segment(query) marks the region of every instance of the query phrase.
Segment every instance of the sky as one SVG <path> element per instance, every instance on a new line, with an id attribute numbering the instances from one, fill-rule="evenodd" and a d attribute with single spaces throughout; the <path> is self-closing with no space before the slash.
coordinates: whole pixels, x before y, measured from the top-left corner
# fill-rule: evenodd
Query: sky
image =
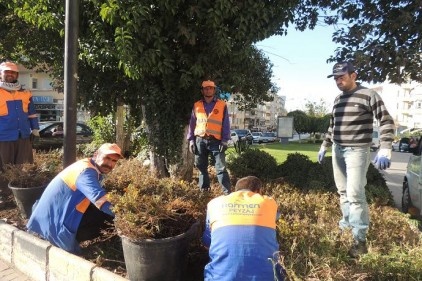
<path id="1" fill-rule="evenodd" d="M 286 110 L 291 111 L 297 109 L 304 110 L 307 101 L 315 102 L 319 103 L 321 99 L 325 100 L 328 107 L 330 109 L 335 98 L 340 92 L 336 86 L 333 78 L 326 78 L 332 71 L 332 67 L 335 63 L 326 63 L 327 59 L 333 54 L 336 48 L 336 44 L 332 42 L 331 38 L 334 31 L 333 27 L 325 26 L 318 26 L 313 30 L 307 30 L 303 32 L 297 31 L 293 28 L 289 28 L 287 36 L 273 36 L 263 41 L 256 43 L 256 46 L 263 51 L 273 64 L 273 76 L 272 80 L 280 89 L 278 93 L 281 96 L 286 96 Z"/>

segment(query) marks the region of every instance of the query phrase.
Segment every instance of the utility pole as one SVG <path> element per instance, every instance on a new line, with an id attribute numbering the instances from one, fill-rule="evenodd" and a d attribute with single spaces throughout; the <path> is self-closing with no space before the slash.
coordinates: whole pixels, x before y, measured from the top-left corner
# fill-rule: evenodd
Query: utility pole
<path id="1" fill-rule="evenodd" d="M 79 21 L 79 0 L 66 0 L 65 19 L 65 37 L 64 70 L 64 147 L 63 166 L 64 168 L 75 162 L 76 158 L 76 128 L 77 102 L 77 80 L 78 82 L 77 67 L 78 41 Z"/>

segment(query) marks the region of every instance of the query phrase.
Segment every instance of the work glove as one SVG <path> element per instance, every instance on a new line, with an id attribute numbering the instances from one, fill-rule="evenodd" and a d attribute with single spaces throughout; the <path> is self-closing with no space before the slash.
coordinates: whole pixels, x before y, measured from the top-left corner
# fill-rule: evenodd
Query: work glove
<path id="1" fill-rule="evenodd" d="M 194 141 L 192 139 L 189 143 L 189 151 L 194 154 L 196 155 L 197 153 L 197 149 Z"/>
<path id="2" fill-rule="evenodd" d="M 391 161 L 390 162 L 391 156 L 391 149 L 380 149 L 375 158 L 374 159 L 373 163 L 376 168 L 382 170 L 384 170 L 390 167 Z"/>
<path id="3" fill-rule="evenodd" d="M 219 144 L 219 149 L 220 153 L 222 153 L 226 151 L 228 147 L 228 144 L 225 142 L 221 142 L 220 146 Z"/>
<path id="4" fill-rule="evenodd" d="M 325 146 L 321 146 L 321 147 L 318 153 L 318 163 L 321 164 L 322 164 L 323 161 L 326 153 L 327 148 Z"/>
<path id="5" fill-rule="evenodd" d="M 33 129 L 31 133 L 33 135 L 37 137 L 39 137 L 40 136 L 39 131 L 38 129 Z"/>

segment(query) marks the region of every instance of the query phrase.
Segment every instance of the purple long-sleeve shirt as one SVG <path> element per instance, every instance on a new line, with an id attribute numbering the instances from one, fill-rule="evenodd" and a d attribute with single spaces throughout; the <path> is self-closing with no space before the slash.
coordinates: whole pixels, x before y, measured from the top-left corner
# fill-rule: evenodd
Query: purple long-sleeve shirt
<path id="1" fill-rule="evenodd" d="M 223 117 L 222 130 L 222 142 L 227 142 L 231 139 L 230 132 L 230 122 L 228 113 L 227 104 L 224 109 Z M 193 140 L 195 139 L 194 130 L 195 132 L 196 122 L 197 118 L 196 117 L 194 109 L 193 108 L 191 115 L 188 132 L 187 135 L 187 139 L 188 141 Z M 210 114 L 214 107 L 216 103 L 217 99 L 215 96 L 212 101 L 210 103 L 206 103 L 204 99 L 202 99 L 207 116 Z"/>

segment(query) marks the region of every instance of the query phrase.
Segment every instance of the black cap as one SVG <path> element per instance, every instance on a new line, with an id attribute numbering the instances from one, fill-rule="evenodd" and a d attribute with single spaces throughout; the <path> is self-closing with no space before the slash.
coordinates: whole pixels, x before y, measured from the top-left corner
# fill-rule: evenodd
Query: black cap
<path id="1" fill-rule="evenodd" d="M 340 62 L 338 63 L 336 63 L 333 67 L 333 73 L 327 76 L 327 78 L 329 78 L 335 76 L 341 76 L 345 74 L 355 72 L 355 69 L 351 62 Z"/>

